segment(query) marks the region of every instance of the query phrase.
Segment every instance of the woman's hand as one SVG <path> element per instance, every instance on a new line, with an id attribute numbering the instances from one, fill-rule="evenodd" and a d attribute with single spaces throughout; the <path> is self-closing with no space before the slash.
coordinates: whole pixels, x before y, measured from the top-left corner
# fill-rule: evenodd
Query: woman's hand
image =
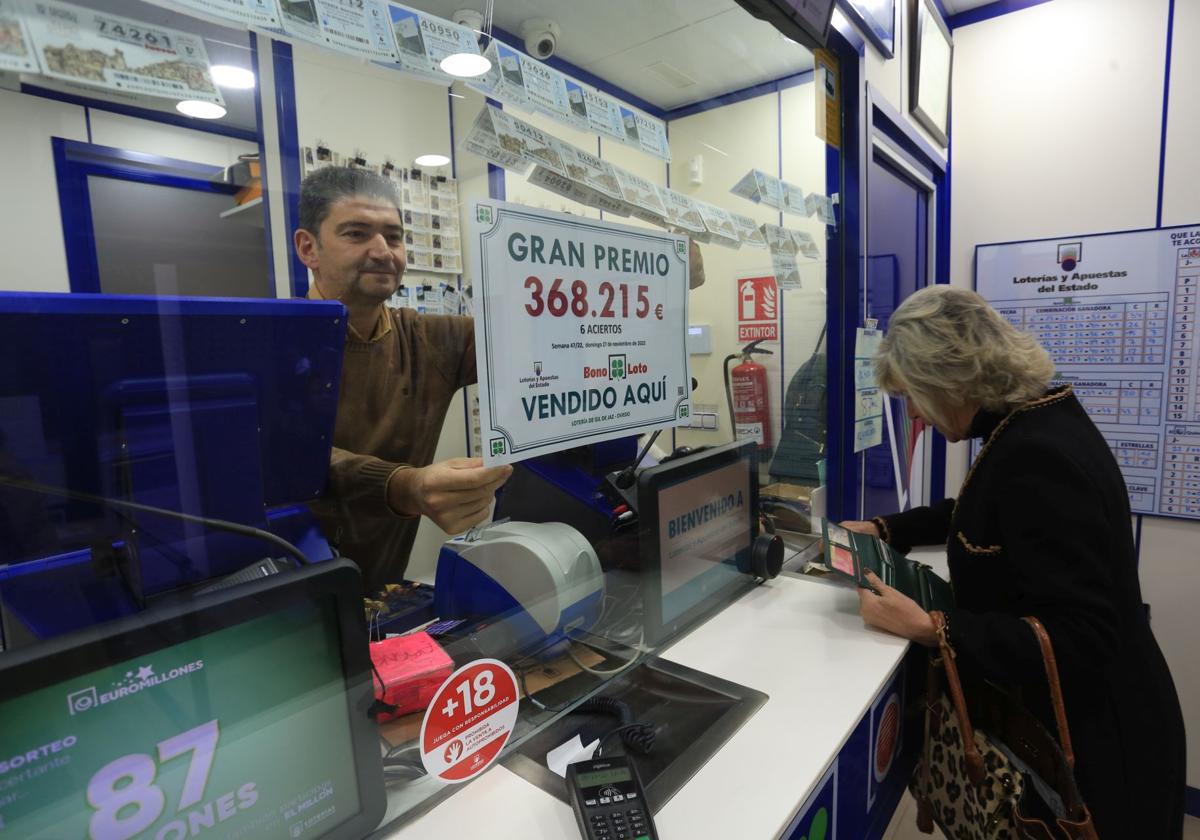
<path id="1" fill-rule="evenodd" d="M 877 537 L 881 536 L 877 524 L 872 521 L 844 521 L 837 523 L 843 528 L 847 530 L 872 536 Z"/>
<path id="2" fill-rule="evenodd" d="M 932 618 L 919 604 L 907 596 L 884 583 L 868 569 L 865 573 L 868 582 L 879 594 L 867 588 L 859 588 L 861 615 L 868 624 L 929 647 L 937 646 L 938 640 Z"/>

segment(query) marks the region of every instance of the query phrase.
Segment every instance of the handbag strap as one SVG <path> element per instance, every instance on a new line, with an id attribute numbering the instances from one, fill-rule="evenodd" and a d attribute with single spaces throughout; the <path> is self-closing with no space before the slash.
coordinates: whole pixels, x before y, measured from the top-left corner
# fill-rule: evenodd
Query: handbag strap
<path id="1" fill-rule="evenodd" d="M 962 737 L 968 778 L 975 785 L 981 784 L 985 777 L 984 761 L 975 741 L 973 728 L 970 722 L 960 680 L 954 660 L 956 655 L 949 643 L 946 633 L 946 620 L 943 612 L 934 610 L 929 613 L 934 624 L 939 643 L 941 663 L 946 677 L 946 686 L 956 713 Z"/>
<path id="2" fill-rule="evenodd" d="M 1065 711 L 1065 707 L 1056 659 L 1050 638 L 1042 623 L 1035 616 L 1027 616 L 1023 619 L 1032 628 L 1040 646 L 1061 746 L 1069 769 L 1074 770 L 1075 760 Z"/>

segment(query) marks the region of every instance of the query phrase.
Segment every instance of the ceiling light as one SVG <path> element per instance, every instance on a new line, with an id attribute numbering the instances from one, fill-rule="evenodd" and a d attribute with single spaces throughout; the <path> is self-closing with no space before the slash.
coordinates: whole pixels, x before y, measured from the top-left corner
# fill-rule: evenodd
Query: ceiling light
<path id="1" fill-rule="evenodd" d="M 426 154 L 415 158 L 414 163 L 419 166 L 426 167 L 438 167 L 446 165 L 451 162 L 448 156 L 437 154 Z"/>
<path id="2" fill-rule="evenodd" d="M 456 53 L 445 57 L 440 63 L 441 69 L 446 73 L 453 76 L 464 78 L 472 78 L 480 76 L 488 72 L 492 66 L 490 60 L 481 55 L 470 53 Z"/>
<path id="3" fill-rule="evenodd" d="M 220 105 L 210 102 L 194 100 L 185 100 L 177 103 L 176 108 L 179 112 L 187 116 L 200 119 L 219 119 L 225 116 L 227 112 L 225 108 Z"/>
<path id="4" fill-rule="evenodd" d="M 218 86 L 231 89 L 254 89 L 256 81 L 254 74 L 248 69 L 231 65 L 214 65 L 210 69 L 213 80 Z"/>

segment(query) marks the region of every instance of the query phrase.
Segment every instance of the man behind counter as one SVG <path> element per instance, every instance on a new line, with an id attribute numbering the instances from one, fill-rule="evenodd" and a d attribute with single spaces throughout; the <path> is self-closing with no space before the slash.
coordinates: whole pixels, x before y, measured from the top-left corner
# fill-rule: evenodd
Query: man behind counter
<path id="1" fill-rule="evenodd" d="M 383 304 L 398 288 L 407 264 L 398 193 L 389 179 L 361 170 L 330 166 L 310 174 L 301 185 L 299 227 L 293 236 L 297 254 L 314 275 L 308 298 L 342 301 L 349 316 L 329 478 L 324 495 L 311 506 L 329 540 L 362 568 L 366 592 L 403 579 L 421 515 L 451 534 L 461 533 L 487 518 L 494 493 L 511 475 L 511 466 L 483 468 L 481 459 L 455 458 L 431 464 L 450 401 L 457 390 L 476 381 L 474 326 L 470 317 L 421 315 L 410 309 L 390 309 Z"/>

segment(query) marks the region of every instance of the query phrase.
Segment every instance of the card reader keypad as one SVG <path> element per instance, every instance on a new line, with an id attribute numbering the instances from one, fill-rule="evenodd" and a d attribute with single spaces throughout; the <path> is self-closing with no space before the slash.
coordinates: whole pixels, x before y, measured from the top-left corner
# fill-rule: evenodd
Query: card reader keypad
<path id="1" fill-rule="evenodd" d="M 640 798 L 633 784 L 625 785 L 607 785 L 594 791 L 593 795 L 583 800 L 592 836 L 599 840 L 648 840 L 650 834 Z"/>
<path id="2" fill-rule="evenodd" d="M 589 813 L 589 822 L 592 829 L 592 835 L 599 840 L 644 840 L 650 836 L 647 827 L 643 811 L 639 808 L 629 808 L 624 810 L 603 809 L 596 813 Z"/>
<path id="3" fill-rule="evenodd" d="M 576 762 L 567 768 L 567 788 L 578 825 L 584 840 L 659 840 L 634 764 L 626 757 L 615 757 Z"/>

